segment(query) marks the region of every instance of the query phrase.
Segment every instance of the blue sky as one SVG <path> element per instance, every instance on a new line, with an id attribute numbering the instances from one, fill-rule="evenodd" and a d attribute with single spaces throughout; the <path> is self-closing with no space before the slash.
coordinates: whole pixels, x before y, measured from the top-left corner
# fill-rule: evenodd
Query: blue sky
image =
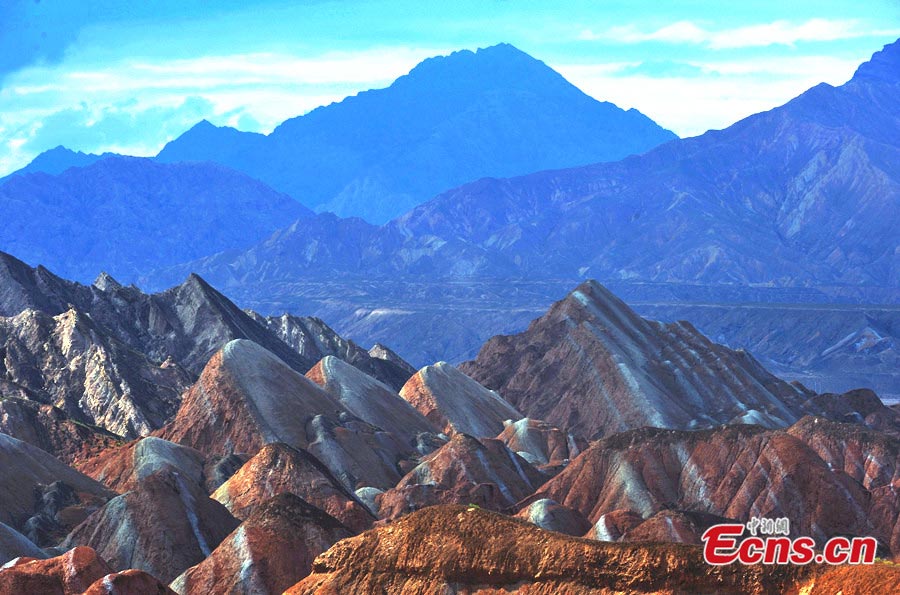
<path id="1" fill-rule="evenodd" d="M 780 104 L 820 81 L 841 85 L 875 51 L 900 36 L 900 2 L 893 0 L 700 2 L 546 0 L 368 1 L 320 1 L 152 0 L 144 1 L 3 0 L 0 4 L 0 176 L 23 165 L 40 152 L 60 144 L 88 152 L 116 151 L 148 156 L 202 118 L 246 130 L 269 132 L 278 122 L 365 89 L 384 86 L 428 56 L 508 42 L 546 62 L 593 97 L 640 110 L 682 136 L 695 135 Z"/>

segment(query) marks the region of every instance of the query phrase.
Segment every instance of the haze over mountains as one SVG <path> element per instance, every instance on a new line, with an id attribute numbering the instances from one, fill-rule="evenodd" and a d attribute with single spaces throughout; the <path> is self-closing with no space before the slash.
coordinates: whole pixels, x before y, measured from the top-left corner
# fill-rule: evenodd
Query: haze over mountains
<path id="1" fill-rule="evenodd" d="M 616 160 L 643 151 L 677 137 L 634 109 L 626 111 L 587 96 L 546 65 L 506 43 L 471 52 L 466 50 L 426 60 L 385 89 L 370 90 L 282 123 L 268 136 L 215 127 L 204 121 L 167 145 L 156 158 L 161 161 L 214 161 L 247 173 L 317 211 L 329 211 L 345 217 L 357 216 L 374 223 L 384 223 L 446 189 L 485 176 L 513 176 L 540 170 Z"/>

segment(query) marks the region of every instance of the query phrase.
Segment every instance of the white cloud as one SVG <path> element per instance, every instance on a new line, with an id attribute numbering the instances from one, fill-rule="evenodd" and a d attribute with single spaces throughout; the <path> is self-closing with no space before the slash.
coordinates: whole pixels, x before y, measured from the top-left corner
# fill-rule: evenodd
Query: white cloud
<path id="1" fill-rule="evenodd" d="M 125 59 L 98 66 L 75 55 L 57 65 L 29 67 L 9 76 L 0 92 L 0 137 L 10 139 L 0 146 L 0 176 L 24 165 L 39 152 L 60 144 L 88 152 L 123 151 L 133 154 L 155 154 L 164 144 L 204 117 L 215 123 L 266 132 L 284 120 L 368 88 L 384 87 L 428 56 L 449 53 L 443 48 L 388 47 L 352 52 L 330 52 L 319 55 L 301 56 L 284 53 L 263 52 L 166 60 Z"/>
<path id="2" fill-rule="evenodd" d="M 842 20 L 814 18 L 797 24 L 783 19 L 767 23 L 715 30 L 706 28 L 690 21 L 678 21 L 655 30 L 645 32 L 635 25 L 617 26 L 598 32 L 586 28 L 577 36 L 582 40 L 605 41 L 629 44 L 655 42 L 704 45 L 712 49 L 727 49 L 771 46 L 776 45 L 792 46 L 801 42 L 830 41 L 866 37 L 900 35 L 900 29 L 885 30 L 867 27 L 858 19 L 846 19 Z"/>
<path id="3" fill-rule="evenodd" d="M 624 108 L 634 107 L 681 136 L 694 136 L 707 130 L 724 128 L 749 115 L 781 105 L 813 86 L 822 82 L 838 85 L 847 82 L 860 62 L 824 56 L 806 56 L 791 58 L 751 59 L 723 62 L 689 62 L 710 76 L 648 76 L 643 74 L 625 75 L 596 68 L 592 65 L 555 65 L 568 80 L 594 97 L 610 101 Z"/>

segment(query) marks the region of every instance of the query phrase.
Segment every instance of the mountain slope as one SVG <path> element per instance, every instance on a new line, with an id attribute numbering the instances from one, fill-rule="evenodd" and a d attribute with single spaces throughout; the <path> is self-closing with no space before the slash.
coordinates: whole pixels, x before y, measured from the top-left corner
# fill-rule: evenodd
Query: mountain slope
<path id="1" fill-rule="evenodd" d="M 635 110 L 625 110 L 587 96 L 546 65 L 511 46 L 504 44 L 474 51 L 458 51 L 449 56 L 427 59 L 386 89 L 367 91 L 280 124 L 269 137 L 222 128 L 202 122 L 166 146 L 156 158 L 161 161 L 214 161 L 245 172 L 290 195 L 310 207 L 382 223 L 427 200 L 440 191 L 479 177 L 519 175 L 533 171 L 620 159 L 632 153 L 640 153 L 676 137 Z"/>
<path id="2" fill-rule="evenodd" d="M 310 215 L 309 211 L 289 198 L 240 173 L 213 164 L 162 164 L 146 159 L 117 157 L 102 159 L 86 167 L 68 169 L 57 175 L 35 173 L 10 177 L 0 185 L 0 201 L 4 214 L 4 224 L 0 231 L 0 249 L 15 253 L 27 262 L 46 265 L 67 277 L 87 281 L 104 270 L 120 278 L 133 279 L 139 274 L 174 262 L 189 260 L 228 249 L 247 247 L 297 218 Z"/>
<path id="3" fill-rule="evenodd" d="M 493 389 L 528 416 L 540 419 L 588 439 L 644 426 L 695 429 L 726 423 L 753 423 L 775 428 L 793 423 L 806 412 L 823 412 L 806 402 L 813 394 L 801 386 L 791 385 L 771 375 L 746 352 L 731 350 L 708 340 L 685 321 L 667 324 L 643 319 L 600 284 L 588 280 L 517 335 L 495 337 L 486 343 L 475 360 L 461 365 L 461 370 L 488 388 Z"/>

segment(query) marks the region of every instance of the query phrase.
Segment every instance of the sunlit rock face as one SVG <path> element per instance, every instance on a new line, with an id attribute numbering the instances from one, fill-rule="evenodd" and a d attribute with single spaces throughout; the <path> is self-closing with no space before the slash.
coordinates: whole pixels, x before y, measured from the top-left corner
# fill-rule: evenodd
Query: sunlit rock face
<path id="1" fill-rule="evenodd" d="M 552 594 L 563 593 L 599 595 L 624 592 L 653 594 L 670 592 L 740 594 L 760 595 L 773 592 L 787 592 L 796 582 L 820 570 L 814 566 L 734 565 L 711 567 L 703 561 L 700 547 L 675 544 L 613 544 L 594 542 L 540 529 L 531 523 L 472 507 L 438 506 L 416 512 L 390 524 L 340 542 L 316 559 L 312 574 L 287 591 L 289 595 L 335 592 L 376 592 L 405 593 L 455 592 Z M 883 575 L 897 583 L 897 570 L 886 567 Z"/>
<path id="2" fill-rule="evenodd" d="M 518 420 L 523 416 L 511 405 L 495 392 L 485 388 L 450 364 L 441 362 L 423 368 L 412 377 L 400 391 L 400 395 L 412 405 L 435 426 L 448 435 L 459 432 L 478 437 L 494 437 L 502 431 L 506 420 Z"/>

